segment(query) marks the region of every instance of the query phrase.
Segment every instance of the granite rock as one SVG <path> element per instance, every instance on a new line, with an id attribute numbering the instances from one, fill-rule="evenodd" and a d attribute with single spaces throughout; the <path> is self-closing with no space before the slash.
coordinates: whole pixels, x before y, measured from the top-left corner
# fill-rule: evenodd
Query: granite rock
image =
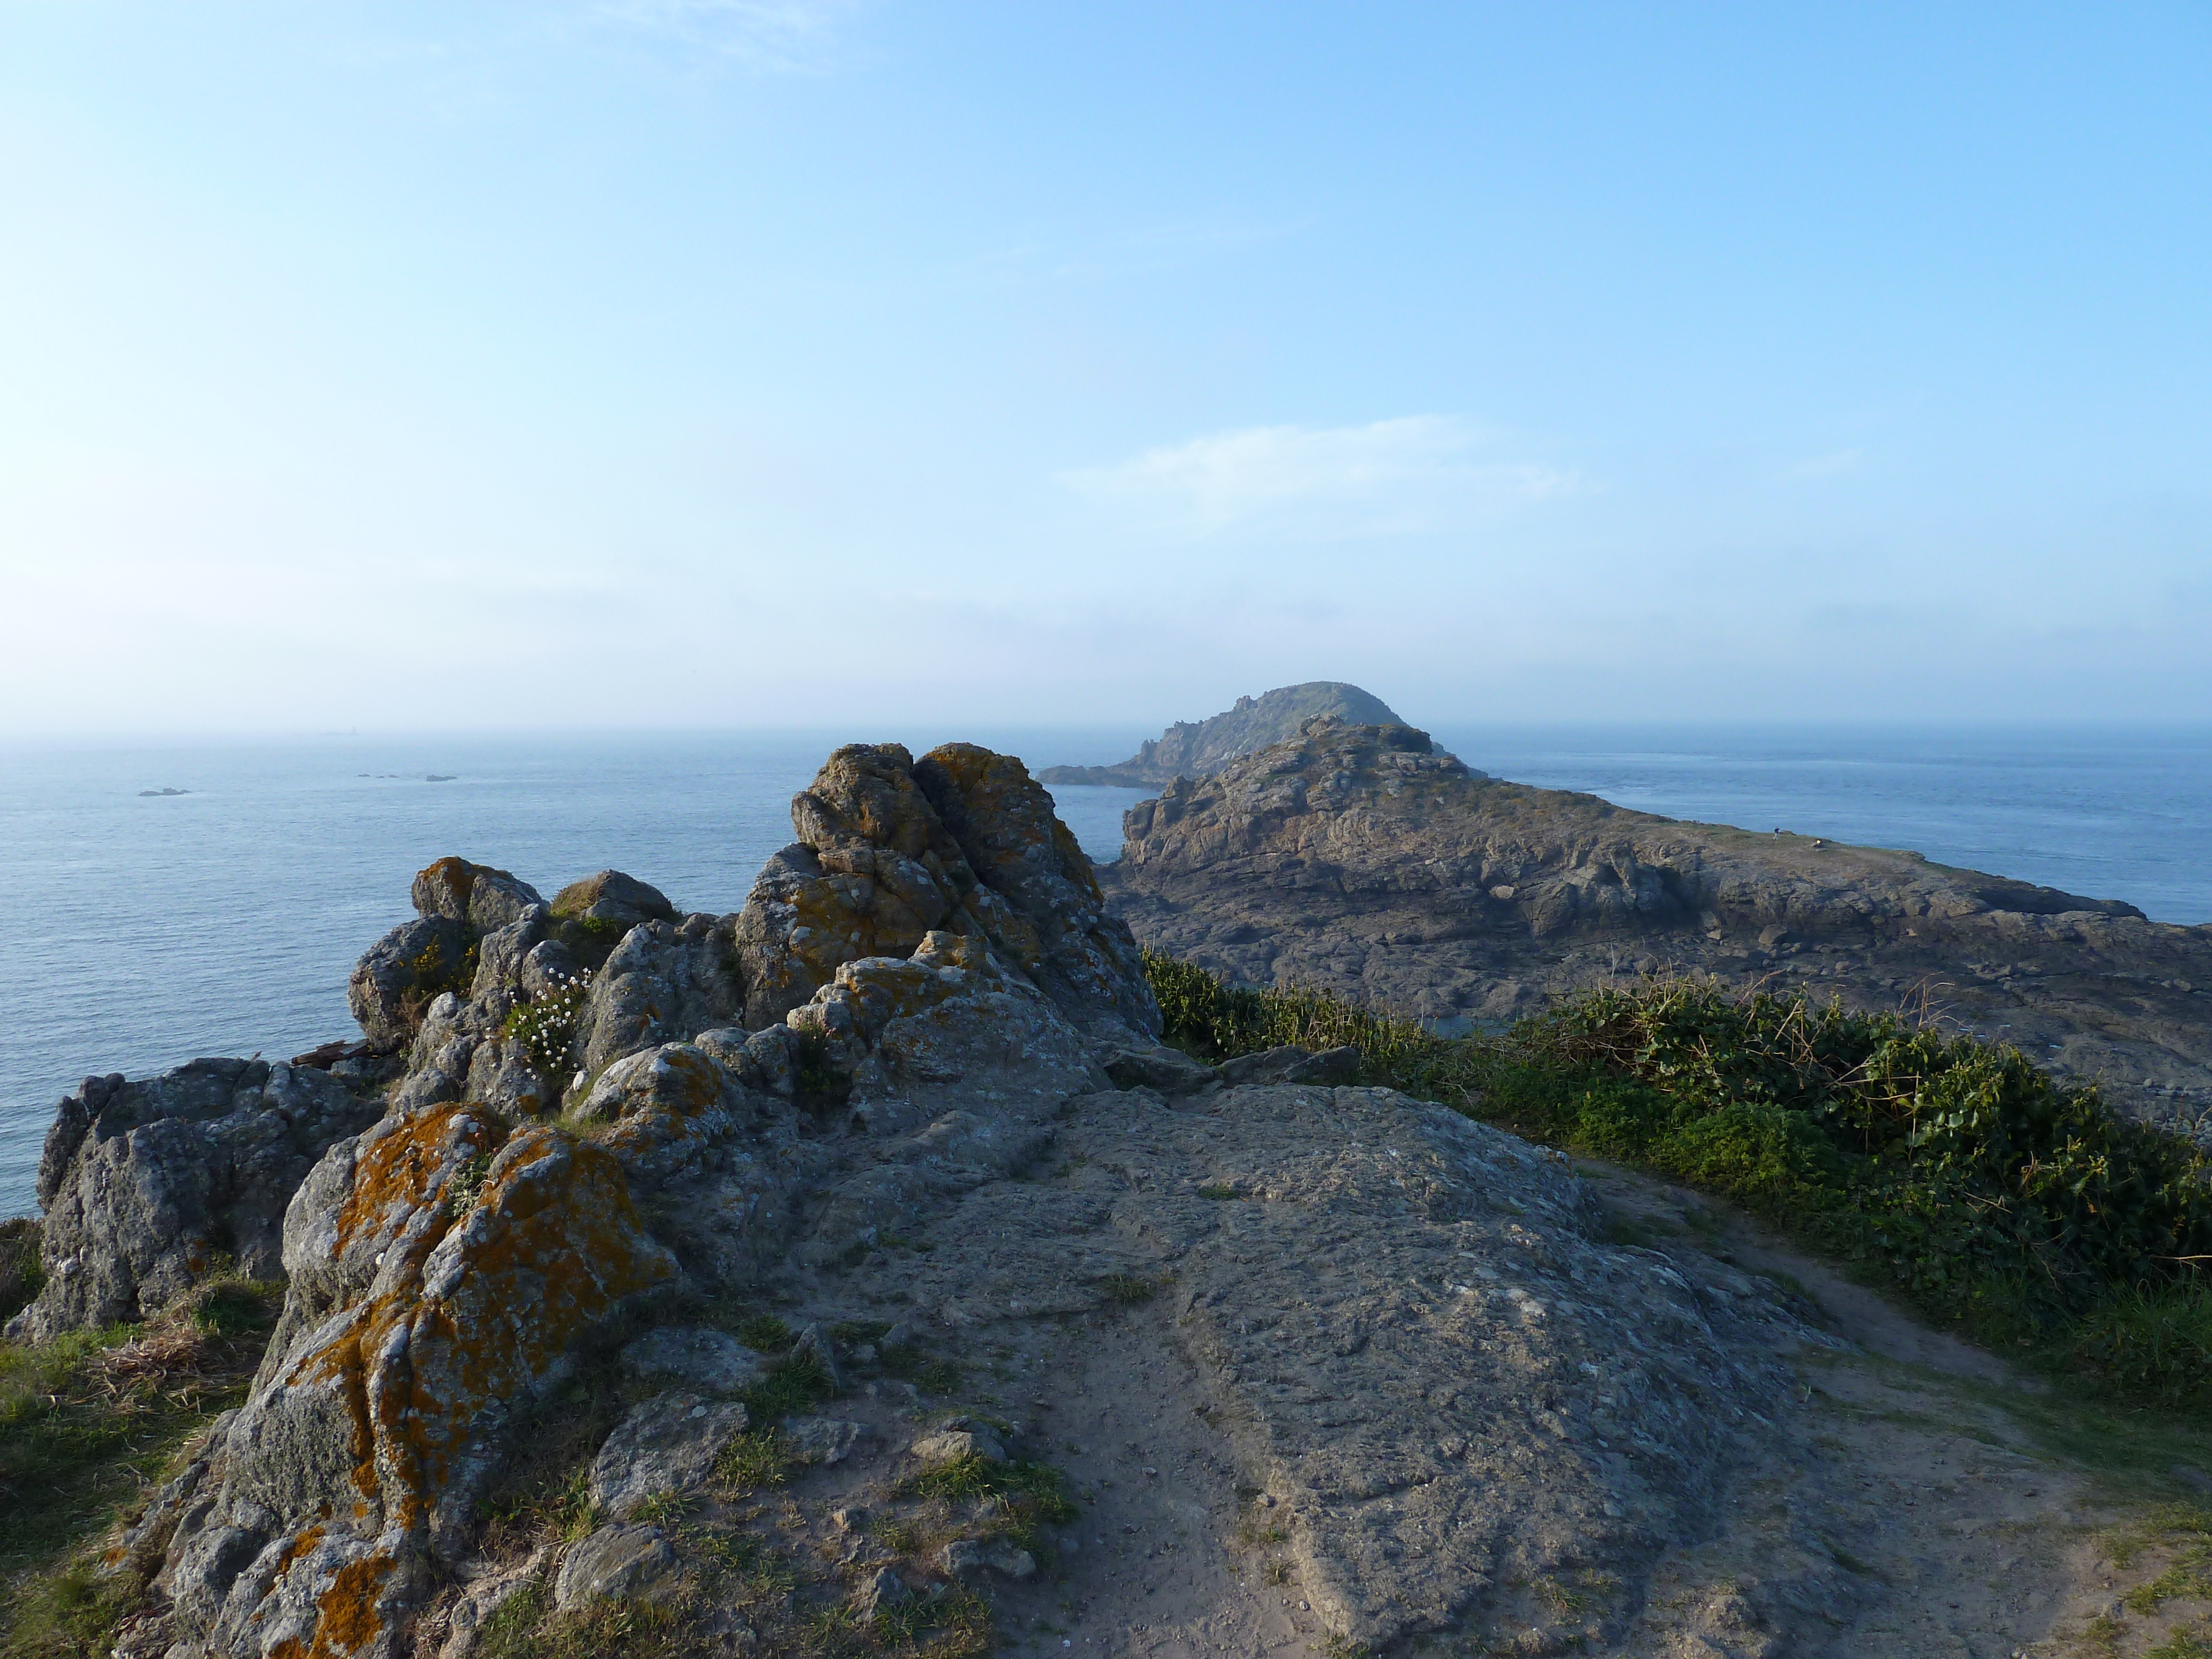
<path id="1" fill-rule="evenodd" d="M 40 1255 L 47 1279 L 39 1296 L 9 1327 L 13 1337 L 37 1340 L 69 1330 L 151 1317 L 226 1261 L 249 1278 L 282 1278 L 283 1206 L 309 1169 L 331 1143 L 376 1121 L 381 1103 L 364 1101 L 326 1072 L 258 1060 L 199 1060 L 155 1078 L 130 1082 L 119 1075 L 88 1079 L 60 1105 L 42 1157 L 37 1190 L 46 1217 Z"/>

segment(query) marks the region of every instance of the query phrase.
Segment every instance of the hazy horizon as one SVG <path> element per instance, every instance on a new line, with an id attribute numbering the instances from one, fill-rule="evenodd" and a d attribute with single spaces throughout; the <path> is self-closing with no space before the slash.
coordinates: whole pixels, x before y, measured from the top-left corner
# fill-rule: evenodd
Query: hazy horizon
<path id="1" fill-rule="evenodd" d="M 1296 680 L 1348 679 L 1419 720 L 1569 720 L 2182 724 L 2212 720 L 2212 13 L 2200 7 L 1581 9 L 903 5 L 884 0 L 551 0 L 471 7 L 0 2 L 0 199 L 18 252 L 0 275 L 0 579 L 15 625 L 0 665 L 0 736 L 332 730 L 843 729 L 871 722 L 1164 726 Z"/>

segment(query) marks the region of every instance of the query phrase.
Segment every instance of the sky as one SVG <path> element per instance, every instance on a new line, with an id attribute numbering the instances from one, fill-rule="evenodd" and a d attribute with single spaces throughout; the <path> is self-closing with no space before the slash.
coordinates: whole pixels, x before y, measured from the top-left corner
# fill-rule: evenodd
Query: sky
<path id="1" fill-rule="evenodd" d="M 464 6 L 0 0 L 0 735 L 827 726 L 862 718 L 1155 726 L 1286 682 L 1352 679 L 1427 725 L 1478 720 L 2202 721 L 2212 706 L 2212 9 L 2203 6 L 915 4 L 890 0 L 641 0 Z"/>

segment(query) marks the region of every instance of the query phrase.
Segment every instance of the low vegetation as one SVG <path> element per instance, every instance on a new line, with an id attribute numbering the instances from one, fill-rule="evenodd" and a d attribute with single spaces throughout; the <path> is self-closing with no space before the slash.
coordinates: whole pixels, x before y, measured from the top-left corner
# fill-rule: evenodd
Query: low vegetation
<path id="1" fill-rule="evenodd" d="M 2201 1412 L 2212 1404 L 2212 1163 L 2192 1142 L 2107 1110 L 2094 1089 L 2059 1085 L 2013 1048 L 1948 1034 L 1927 1020 L 1817 1005 L 1803 993 L 1733 994 L 1699 979 L 1654 978 L 1632 989 L 1594 988 L 1498 1036 L 1452 1039 L 1309 988 L 1237 988 L 1190 964 L 1149 954 L 1146 966 L 1172 1042 L 1217 1059 L 1286 1042 L 1359 1048 L 1366 1078 L 1448 1103 L 1553 1146 L 1654 1170 L 1741 1204 L 1812 1247 L 1905 1292 L 1936 1321 L 2137 1401 Z"/>
<path id="2" fill-rule="evenodd" d="M 135 1513 L 189 1439 L 222 1411 L 241 1402 L 282 1301 L 282 1287 L 216 1273 L 155 1322 L 72 1333 L 41 1344 L 0 1344 L 0 1573 L 8 1587 L 0 1598 L 0 1653 L 6 1659 L 58 1659 L 106 1653 L 116 1623 L 143 1589 L 136 1571 L 100 1572 L 82 1540 L 102 1535 L 113 1518 Z"/>

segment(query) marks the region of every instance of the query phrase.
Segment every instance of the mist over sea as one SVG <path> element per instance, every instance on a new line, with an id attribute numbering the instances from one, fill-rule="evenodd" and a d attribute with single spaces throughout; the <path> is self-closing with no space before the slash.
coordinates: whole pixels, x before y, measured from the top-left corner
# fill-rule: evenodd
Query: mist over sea
<path id="1" fill-rule="evenodd" d="M 408 915 L 412 872 L 448 853 L 509 869 L 546 893 L 599 868 L 617 867 L 660 887 L 681 908 L 724 913 L 741 906 L 761 861 L 791 838 L 787 801 L 846 733 L 752 733 L 657 736 L 330 738 L 230 744 L 0 746 L 0 1216 L 33 1212 L 35 1164 L 55 1103 L 88 1073 L 149 1073 L 201 1054 L 289 1055 L 356 1030 L 345 1008 L 347 973 L 368 944 Z M 1443 726 L 1435 735 L 1471 765 L 1519 782 L 1589 791 L 1641 811 L 1919 850 L 1931 858 L 2136 904 L 2160 921 L 2212 922 L 2212 730 L 1761 731 L 1742 727 Z M 871 735 L 922 749 L 956 735 L 1021 755 L 1033 767 L 1117 762 L 1152 732 L 892 730 Z M 1062 816 L 1096 860 L 1118 854 L 1120 813 L 1146 791 L 1070 787 L 1057 795 Z"/>

